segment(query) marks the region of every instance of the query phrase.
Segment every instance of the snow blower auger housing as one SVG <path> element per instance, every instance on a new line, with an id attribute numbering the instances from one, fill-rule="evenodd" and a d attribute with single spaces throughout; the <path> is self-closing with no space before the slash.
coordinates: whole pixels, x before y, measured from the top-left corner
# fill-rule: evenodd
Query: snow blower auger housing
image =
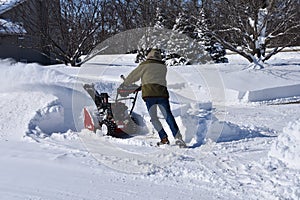
<path id="1" fill-rule="evenodd" d="M 95 104 L 97 109 L 91 109 L 85 106 L 83 110 L 84 114 L 84 126 L 85 128 L 95 132 L 99 129 L 105 135 L 109 135 L 115 137 L 124 138 L 136 133 L 138 128 L 137 120 L 132 116 L 133 111 L 136 101 L 138 93 L 141 89 L 141 87 L 135 84 L 127 86 L 122 85 L 117 89 L 117 93 L 115 101 L 109 103 L 109 97 L 108 93 L 100 93 L 94 88 L 94 84 L 85 84 L 83 87 L 92 98 Z M 123 102 L 127 100 L 132 100 L 132 105 L 129 111 L 128 106 Z"/>

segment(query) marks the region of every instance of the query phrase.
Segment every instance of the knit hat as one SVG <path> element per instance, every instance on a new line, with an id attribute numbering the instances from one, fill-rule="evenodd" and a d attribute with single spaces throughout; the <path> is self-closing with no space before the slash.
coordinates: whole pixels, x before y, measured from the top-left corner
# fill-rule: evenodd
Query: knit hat
<path id="1" fill-rule="evenodd" d="M 161 53 L 158 49 L 153 49 L 148 53 L 147 58 L 148 59 L 158 60 L 161 61 L 162 60 Z"/>

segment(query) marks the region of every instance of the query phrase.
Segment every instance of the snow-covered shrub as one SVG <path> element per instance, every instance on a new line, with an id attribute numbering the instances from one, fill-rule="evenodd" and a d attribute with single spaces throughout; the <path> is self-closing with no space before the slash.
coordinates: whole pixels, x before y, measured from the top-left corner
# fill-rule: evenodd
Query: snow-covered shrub
<path id="1" fill-rule="evenodd" d="M 182 56 L 175 53 L 170 53 L 167 51 L 161 50 L 162 61 L 164 61 L 165 62 L 167 66 L 173 66 L 184 65 L 188 65 L 191 63 L 186 58 Z M 135 62 L 138 63 L 140 63 L 146 60 L 147 54 L 150 52 L 151 48 L 149 48 L 145 50 L 144 49 L 138 50 L 137 53 Z"/>
<path id="2" fill-rule="evenodd" d="M 220 43 L 216 42 L 211 45 L 207 46 L 205 50 L 208 51 L 209 54 L 215 63 L 228 63 L 228 59 L 225 57 L 226 53 L 225 49 Z"/>
<path id="3" fill-rule="evenodd" d="M 168 66 L 179 65 L 206 63 L 211 60 L 209 53 L 205 51 L 205 47 L 203 39 L 203 32 L 200 26 L 203 23 L 198 23 L 196 19 L 183 12 L 179 13 L 177 17 L 175 18 L 172 30 L 165 26 L 166 25 L 165 16 L 161 9 L 157 9 L 155 23 L 153 27 L 148 29 L 140 40 L 138 44 L 138 48 L 139 50 L 136 59 L 136 64 L 146 59 L 147 52 L 149 48 L 153 48 L 162 49 L 162 57 Z"/>
<path id="4" fill-rule="evenodd" d="M 289 123 L 288 126 L 283 129 L 283 131 L 278 137 L 277 141 L 273 144 L 269 153 L 269 156 L 274 159 L 274 158 L 279 160 L 281 161 L 289 167 L 293 168 L 300 169 L 300 119 L 292 123 Z"/>

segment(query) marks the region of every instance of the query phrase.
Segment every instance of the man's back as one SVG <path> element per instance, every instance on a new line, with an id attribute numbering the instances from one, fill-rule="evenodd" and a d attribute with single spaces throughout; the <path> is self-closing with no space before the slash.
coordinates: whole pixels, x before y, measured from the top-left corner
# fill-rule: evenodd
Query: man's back
<path id="1" fill-rule="evenodd" d="M 166 79 L 167 69 L 165 64 L 161 61 L 149 59 L 147 59 L 147 60 L 140 64 L 141 69 L 142 73 L 141 79 L 142 85 L 142 93 L 143 98 L 150 97 L 163 97 L 168 98 L 169 96 L 167 89 L 167 84 Z"/>

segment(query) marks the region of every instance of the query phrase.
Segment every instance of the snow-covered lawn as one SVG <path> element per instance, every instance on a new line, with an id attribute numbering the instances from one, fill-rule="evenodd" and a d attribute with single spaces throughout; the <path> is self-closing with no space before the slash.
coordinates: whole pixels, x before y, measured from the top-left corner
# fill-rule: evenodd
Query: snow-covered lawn
<path id="1" fill-rule="evenodd" d="M 283 52 L 272 58 L 262 70 L 249 69 L 247 62 L 237 55 L 228 55 L 230 63 L 175 67 L 169 68 L 168 75 L 168 85 L 171 96 L 170 100 L 173 112 L 183 134 L 185 140 L 190 148 L 180 149 L 175 146 L 155 147 L 150 145 L 158 140 L 158 136 L 153 130 L 143 101 L 139 96 L 135 111 L 144 121 L 146 127 L 140 134 L 128 139 L 120 139 L 98 135 L 83 129 L 82 108 L 87 105 L 94 105 L 82 88 L 83 83 L 94 83 L 99 92 L 108 92 L 113 100 L 117 87 L 121 83 L 120 74 L 126 75 L 136 66 L 133 55 L 98 56 L 91 60 L 80 68 L 73 68 L 62 65 L 46 66 L 31 64 L 14 63 L 10 60 L 0 60 L 0 108 L 0 199 L 88 199 L 208 199 L 300 199 L 300 193 L 300 63 L 299 52 Z"/>

